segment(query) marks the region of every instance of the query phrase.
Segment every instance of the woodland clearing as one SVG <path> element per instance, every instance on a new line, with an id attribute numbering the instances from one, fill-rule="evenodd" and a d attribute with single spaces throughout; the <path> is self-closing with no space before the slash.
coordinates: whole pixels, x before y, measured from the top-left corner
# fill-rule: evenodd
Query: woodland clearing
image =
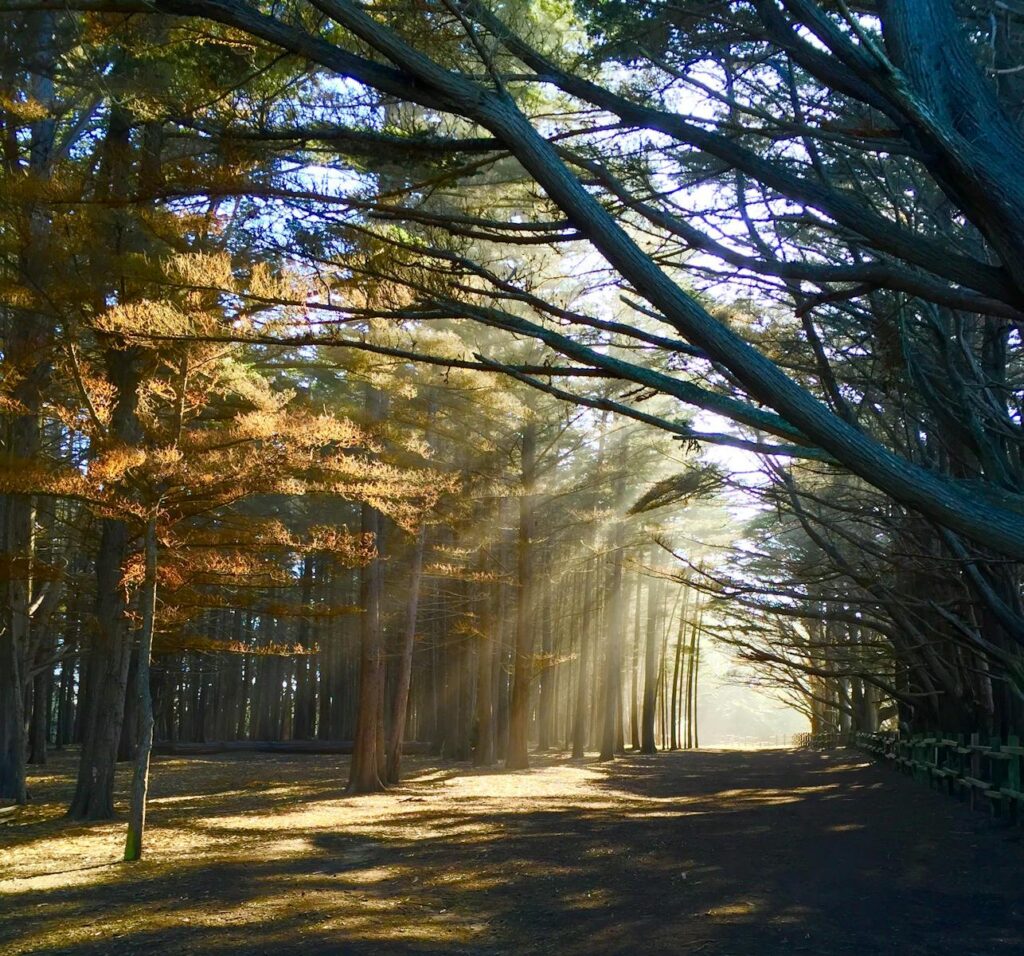
<path id="1" fill-rule="evenodd" d="M 716 751 L 624 757 L 612 769 L 590 760 L 540 759 L 531 772 L 474 771 L 413 756 L 407 783 L 383 794 L 345 798 L 346 758 L 241 754 L 155 759 L 149 854 L 136 865 L 119 863 L 124 823 L 76 824 L 62 818 L 73 767 L 68 753 L 32 779 L 33 804 L 0 830 L 0 952 L 11 954 L 246 953 L 699 953 L 703 956 L 747 953 L 1007 954 L 1024 952 L 1020 834 L 849 752 Z M 126 796 L 127 777 L 119 782 L 120 806 Z"/>

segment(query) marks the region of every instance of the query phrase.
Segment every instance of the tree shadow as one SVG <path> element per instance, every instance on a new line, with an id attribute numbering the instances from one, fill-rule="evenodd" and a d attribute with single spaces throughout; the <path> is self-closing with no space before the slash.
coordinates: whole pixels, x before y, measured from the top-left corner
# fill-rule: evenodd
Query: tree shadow
<path id="1" fill-rule="evenodd" d="M 183 829 L 207 848 L 198 856 L 152 857 L 93 882 L 8 893 L 0 937 L 11 953 L 74 954 L 181 953 L 616 953 L 783 954 L 1007 954 L 1024 952 L 1024 925 L 1019 894 L 1024 864 L 1014 846 L 955 803 L 853 758 L 794 753 L 721 752 L 628 756 L 609 765 L 548 759 L 530 773 L 468 772 L 453 779 L 448 768 L 422 766 L 419 777 L 397 793 L 345 800 L 307 765 L 308 789 L 289 791 L 283 777 L 296 769 L 286 764 L 260 795 L 235 787 L 219 799 L 208 778 L 200 789 L 213 805 L 184 798 L 154 808 L 161 826 Z"/>

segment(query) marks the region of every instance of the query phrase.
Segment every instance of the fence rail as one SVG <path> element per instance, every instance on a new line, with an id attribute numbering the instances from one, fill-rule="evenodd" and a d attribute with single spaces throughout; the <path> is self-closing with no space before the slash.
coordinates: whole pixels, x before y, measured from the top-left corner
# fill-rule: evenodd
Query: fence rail
<path id="1" fill-rule="evenodd" d="M 855 744 L 854 735 L 850 733 L 828 732 L 824 733 L 801 733 L 793 735 L 793 746 L 800 749 L 828 750 Z"/>
<path id="2" fill-rule="evenodd" d="M 857 745 L 901 772 L 970 802 L 971 807 L 986 806 L 994 816 L 1005 816 L 1014 822 L 1020 821 L 1024 795 L 1022 784 L 1022 770 L 1024 766 L 1024 750 L 1018 737 L 1011 735 L 1004 741 L 998 737 L 988 738 L 984 744 L 979 734 L 965 735 L 934 734 L 902 737 L 895 733 L 856 734 Z"/>

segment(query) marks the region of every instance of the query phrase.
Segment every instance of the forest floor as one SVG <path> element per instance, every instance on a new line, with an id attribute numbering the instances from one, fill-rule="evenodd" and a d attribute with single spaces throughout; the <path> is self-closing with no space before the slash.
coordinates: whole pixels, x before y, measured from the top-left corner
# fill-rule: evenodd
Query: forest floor
<path id="1" fill-rule="evenodd" d="M 73 825 L 60 817 L 71 789 L 72 754 L 59 755 L 31 780 L 33 805 L 0 827 L 0 954 L 383 954 L 513 953 L 750 956 L 757 954 L 988 956 L 1024 953 L 1024 831 L 1005 828 L 949 798 L 852 754 L 779 751 L 710 751 L 627 757 L 610 764 L 542 758 L 527 772 L 476 771 L 411 758 L 408 783 L 386 794 L 345 799 L 346 758 L 243 754 L 156 759 L 146 858 L 137 864 L 120 864 L 124 824 Z"/>

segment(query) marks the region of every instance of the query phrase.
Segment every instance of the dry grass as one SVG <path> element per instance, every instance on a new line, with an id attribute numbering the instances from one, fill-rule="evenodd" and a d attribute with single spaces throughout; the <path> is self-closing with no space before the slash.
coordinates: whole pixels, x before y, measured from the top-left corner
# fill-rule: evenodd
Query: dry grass
<path id="1" fill-rule="evenodd" d="M 32 780 L 33 804 L 0 828 L 0 954 L 371 953 L 676 953 L 805 953 L 996 954 L 1024 952 L 1012 876 L 1024 881 L 1024 866 L 997 835 L 985 849 L 986 870 L 970 869 L 970 845 L 990 839 L 960 806 L 855 760 L 793 754 L 705 753 L 627 758 L 612 765 L 549 759 L 528 772 L 478 772 L 411 758 L 407 783 L 383 795 L 343 797 L 346 757 L 236 754 L 156 760 L 146 855 L 138 864 L 121 863 L 124 823 L 73 824 L 62 817 L 71 789 L 73 754 L 62 755 Z M 889 951 L 894 910 L 919 921 L 913 941 Z M 980 898 L 998 918 L 974 919 Z M 958 912 L 964 925 L 950 936 L 949 914 Z M 925 920 L 918 899 L 930 899 L 933 911 Z"/>
<path id="2" fill-rule="evenodd" d="M 487 927 L 478 919 L 457 914 L 447 904 L 452 894 L 500 886 L 502 869 L 489 864 L 487 842 L 500 838 L 507 825 L 494 817 L 571 807 L 590 797 L 596 806 L 613 808 L 623 797 L 595 790 L 606 775 L 587 767 L 554 762 L 528 773 L 455 773 L 420 758 L 409 758 L 406 784 L 383 794 L 352 798 L 342 795 L 348 758 L 241 754 L 156 759 L 144 860 L 132 866 L 122 863 L 124 823 L 75 824 L 64 818 L 73 773 L 72 754 L 64 754 L 31 779 L 33 802 L 0 831 L 0 895 L 7 904 L 37 911 L 11 951 L 21 953 L 63 951 L 102 939 L 111 941 L 183 927 L 231 929 L 232 946 L 246 946 L 247 927 L 259 925 L 262 945 L 295 941 L 295 933 L 383 942 L 398 940 L 448 946 L 469 946 Z M 417 866 L 411 849 L 436 841 L 476 843 L 480 851 L 457 870 L 430 871 Z M 124 811 L 129 770 L 118 771 L 119 810 Z M 406 848 L 381 865 L 379 847 Z M 223 879 L 240 879 L 239 892 L 224 894 Z M 288 927 L 282 938 L 267 929 L 269 922 Z M 102 899 L 102 911 L 81 902 Z M 187 890 L 185 896 L 166 891 L 177 885 Z"/>

